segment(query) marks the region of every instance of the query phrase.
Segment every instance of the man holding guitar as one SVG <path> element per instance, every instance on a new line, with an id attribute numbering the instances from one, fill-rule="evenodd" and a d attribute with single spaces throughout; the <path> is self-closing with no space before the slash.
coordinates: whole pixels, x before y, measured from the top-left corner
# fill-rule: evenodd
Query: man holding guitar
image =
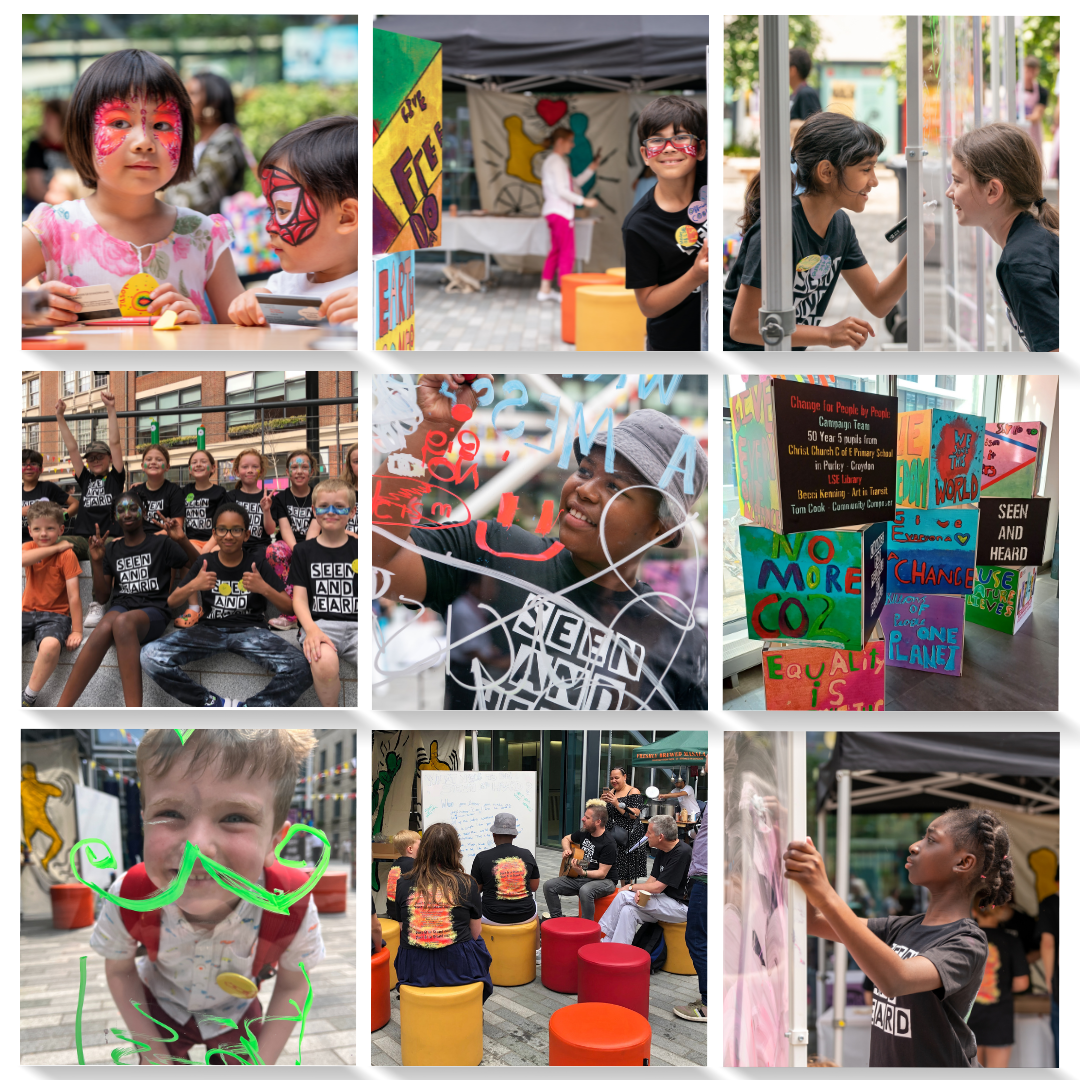
<path id="1" fill-rule="evenodd" d="M 595 899 L 614 892 L 617 885 L 617 848 L 614 838 L 606 832 L 607 812 L 604 807 L 588 807 L 581 820 L 583 829 L 562 837 L 563 861 L 560 876 L 543 882 L 543 890 L 551 918 L 563 916 L 560 896 L 577 894 L 580 901 L 582 918 L 593 919 Z"/>

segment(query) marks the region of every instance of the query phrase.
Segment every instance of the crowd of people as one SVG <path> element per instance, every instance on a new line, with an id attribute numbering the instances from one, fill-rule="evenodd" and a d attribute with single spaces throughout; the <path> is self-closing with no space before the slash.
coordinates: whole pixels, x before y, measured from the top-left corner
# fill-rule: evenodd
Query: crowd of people
<path id="1" fill-rule="evenodd" d="M 680 838 L 675 817 L 658 814 L 643 822 L 644 800 L 621 767 L 613 769 L 603 799 L 588 801 L 579 829 L 561 838 L 565 873 L 542 883 L 548 912 L 540 914 L 535 895 L 542 884 L 534 852 L 517 844 L 518 831 L 513 813 L 497 813 L 490 828 L 493 846 L 475 856 L 469 874 L 463 869 L 459 834 L 451 823 L 433 823 L 420 834 L 406 829 L 393 837 L 397 857 L 388 872 L 386 917 L 402 924 L 395 964 L 399 983 L 416 986 L 448 986 L 482 981 L 484 1001 L 494 991 L 490 975 L 491 956 L 481 935 L 483 924 L 536 924 L 536 947 L 539 954 L 544 921 L 564 916 L 561 896 L 577 895 L 583 918 L 595 921 L 596 900 L 616 893 L 599 922 L 603 942 L 632 945 L 642 925 L 660 922 L 686 922 L 685 941 L 697 974 L 700 998 L 689 1005 L 674 1007 L 675 1016 L 693 1022 L 707 1022 L 707 804 L 700 820 L 693 846 Z M 372 898 L 372 955 L 383 946 L 382 928 Z M 651 873 L 646 869 L 646 857 L 654 858 Z M 674 798 L 684 799 L 684 782 Z"/>
<path id="2" fill-rule="evenodd" d="M 321 465 L 306 448 L 289 453 L 289 486 L 273 492 L 266 487 L 267 458 L 254 446 L 241 449 L 232 462 L 235 484 L 230 490 L 215 482 L 217 464 L 211 451 L 196 449 L 187 460 L 190 482 L 181 486 L 165 478 L 171 462 L 168 448 L 154 444 L 143 449 L 143 482 L 129 483 L 113 392 L 101 393 L 108 417 L 108 442 L 94 441 L 81 449 L 66 420 L 64 400 L 56 402 L 57 423 L 68 454 L 80 498 L 41 478 L 44 457 L 36 450 L 23 450 L 23 644 L 34 640 L 38 654 L 21 700 L 33 707 L 65 650 L 78 652 L 58 703 L 60 707 L 75 706 L 111 647 L 115 646 L 126 707 L 142 706 L 144 672 L 181 704 L 199 707 L 291 706 L 312 684 L 323 707 L 337 706 L 340 690 L 339 656 L 356 663 L 358 576 L 358 443 L 345 449 L 341 476 L 315 480 Z M 224 650 L 240 654 L 273 674 L 266 686 L 246 700 L 226 699 L 193 680 L 183 666 Z M 83 612 L 78 581 L 88 568 L 93 580 L 93 600 Z M 273 630 L 300 635 L 298 650 Z M 268 619 L 271 604 L 281 614 Z"/>
<path id="3" fill-rule="evenodd" d="M 174 312 L 179 323 L 229 322 L 246 326 L 267 325 L 257 299 L 258 293 L 311 298 L 319 317 L 335 324 L 358 317 L 358 119 L 354 116 L 319 117 L 284 135 L 255 162 L 237 127 L 235 99 L 226 80 L 211 72 L 198 73 L 185 84 L 167 61 L 145 50 L 123 49 L 95 61 L 82 74 L 69 101 L 54 99 L 44 104 L 42 129 L 27 149 L 22 246 L 22 282 L 42 289 L 47 306 L 36 322 L 60 326 L 76 322 L 83 309 L 77 288 L 109 285 L 124 318 Z M 265 242 L 282 269 L 244 290 L 232 257 L 222 258 L 237 242 L 234 228 L 221 212 L 223 200 L 242 192 L 247 168 L 256 169 L 266 206 Z"/>

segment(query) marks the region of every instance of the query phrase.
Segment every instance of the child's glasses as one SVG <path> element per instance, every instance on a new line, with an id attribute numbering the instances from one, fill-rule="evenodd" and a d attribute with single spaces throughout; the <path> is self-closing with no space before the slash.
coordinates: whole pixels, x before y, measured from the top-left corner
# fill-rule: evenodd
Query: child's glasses
<path id="1" fill-rule="evenodd" d="M 686 154 L 696 156 L 696 145 L 699 141 L 697 137 L 686 133 L 680 133 L 668 138 L 658 136 L 648 137 L 642 143 L 649 157 L 654 157 L 664 152 L 669 144 L 674 148 Z"/>
<path id="2" fill-rule="evenodd" d="M 230 527 L 218 526 L 214 528 L 215 534 L 220 537 L 232 536 L 235 537 L 242 537 L 246 530 L 243 526 Z"/>
<path id="3" fill-rule="evenodd" d="M 325 516 L 328 513 L 338 516 L 345 516 L 351 513 L 351 508 L 347 507 L 344 508 L 335 506 L 322 506 L 314 508 L 314 513 L 319 517 Z"/>

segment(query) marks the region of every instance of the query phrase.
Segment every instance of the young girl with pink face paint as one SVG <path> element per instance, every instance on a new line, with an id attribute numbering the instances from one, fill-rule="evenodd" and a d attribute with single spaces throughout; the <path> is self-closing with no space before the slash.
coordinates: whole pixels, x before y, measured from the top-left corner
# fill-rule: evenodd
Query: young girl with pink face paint
<path id="1" fill-rule="evenodd" d="M 66 115 L 65 140 L 70 158 L 83 183 L 94 190 L 87 198 L 37 206 L 24 224 L 22 247 L 23 283 L 44 283 L 51 305 L 38 322 L 57 325 L 75 324 L 82 309 L 75 289 L 90 285 L 111 285 L 123 316 L 154 316 L 173 310 L 181 323 L 228 321 L 228 304 L 243 291 L 230 256 L 223 258 L 232 241 L 232 231 L 222 215 L 205 216 L 187 208 L 170 206 L 156 197 L 158 191 L 187 178 L 192 170 L 195 135 L 190 99 L 177 73 L 157 55 L 132 48 L 105 56 L 86 69 L 75 89 Z"/>

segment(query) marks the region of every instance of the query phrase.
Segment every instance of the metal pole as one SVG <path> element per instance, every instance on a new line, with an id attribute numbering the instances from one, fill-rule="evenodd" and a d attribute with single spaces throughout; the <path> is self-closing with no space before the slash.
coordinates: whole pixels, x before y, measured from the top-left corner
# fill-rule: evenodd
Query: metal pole
<path id="1" fill-rule="evenodd" d="M 923 288 L 924 258 L 922 226 L 922 161 L 924 153 L 922 143 L 922 47 L 921 16 L 907 16 L 906 21 L 906 40 L 907 124 L 905 157 L 907 169 L 907 311 L 907 351 L 924 351 L 924 292 Z"/>
<path id="2" fill-rule="evenodd" d="M 851 770 L 840 770 L 837 774 L 837 826 L 836 877 L 835 888 L 842 901 L 846 903 L 849 895 L 850 875 L 851 785 Z M 846 977 L 848 952 L 845 946 L 838 942 L 834 946 L 834 988 L 833 992 L 834 1024 L 834 1059 L 843 1068 L 843 1037 L 846 1024 Z"/>
<path id="3" fill-rule="evenodd" d="M 939 151 L 943 176 L 950 162 L 951 143 L 958 133 L 960 125 L 955 124 L 953 109 L 955 96 L 951 90 L 954 76 L 952 48 L 954 37 L 953 27 L 954 17 L 943 15 L 940 19 L 941 52 L 946 70 L 939 63 Z M 957 235 L 951 218 L 946 217 L 939 249 L 942 278 L 945 287 L 942 291 L 942 335 L 948 348 L 948 329 L 952 328 L 956 341 L 955 348 L 959 348 L 959 304 L 957 298 L 959 283 L 959 267 Z M 936 190 L 928 193 L 930 200 L 937 197 Z"/>
<path id="4" fill-rule="evenodd" d="M 998 122 L 1000 118 L 1001 98 L 1000 33 L 998 16 L 990 15 L 991 33 L 991 122 Z"/>
<path id="5" fill-rule="evenodd" d="M 311 750 L 308 756 L 305 783 L 304 808 L 306 812 L 312 811 L 312 775 L 314 767 L 314 750 Z"/>
<path id="6" fill-rule="evenodd" d="M 1008 123 L 1019 123 L 1016 91 L 1017 83 L 1016 63 L 1017 59 L 1017 38 L 1015 30 L 1015 17 L 1005 15 L 1004 20 L 1004 65 L 1003 76 L 1006 102 L 1005 119 Z"/>
<path id="7" fill-rule="evenodd" d="M 607 777 L 610 783 L 611 759 L 611 754 L 613 731 L 609 730 L 609 735 L 607 757 Z"/>
<path id="8" fill-rule="evenodd" d="M 472 763 L 473 767 L 472 771 L 479 771 L 478 752 L 478 733 L 477 729 L 473 729 L 471 733 L 472 739 Z"/>
<path id="9" fill-rule="evenodd" d="M 975 233 L 976 247 L 976 263 L 977 351 L 986 352 L 985 269 L 985 234 L 981 227 L 976 227 Z M 982 113 L 983 109 L 983 80 L 982 17 L 977 15 L 972 17 L 974 101 L 974 125 L 976 129 L 983 125 Z M 945 218 L 951 218 L 946 211 Z"/>
<path id="10" fill-rule="evenodd" d="M 819 1020 L 825 1010 L 825 993 L 827 940 L 819 937 L 817 941 L 817 968 L 816 991 L 816 1016 Z M 823 858 L 826 858 L 827 842 L 827 823 L 826 812 L 823 807 L 817 814 L 817 847 Z"/>
<path id="11" fill-rule="evenodd" d="M 759 315 L 759 329 L 767 351 L 789 351 L 796 323 L 792 297 L 792 272 L 790 139 L 788 15 L 760 15 L 759 20 L 759 60 L 761 103 L 761 168 L 760 175 L 761 217 L 761 245 L 763 300 Z"/>
<path id="12" fill-rule="evenodd" d="M 806 1067 L 808 1043 L 807 1016 L 807 962 L 806 958 L 807 918 L 806 893 L 796 883 L 788 881 L 789 934 L 788 947 L 788 1036 L 789 1040 L 788 1067 Z M 789 816 L 791 827 L 790 838 L 807 836 L 806 807 L 806 736 L 804 732 L 792 732 Z"/>

